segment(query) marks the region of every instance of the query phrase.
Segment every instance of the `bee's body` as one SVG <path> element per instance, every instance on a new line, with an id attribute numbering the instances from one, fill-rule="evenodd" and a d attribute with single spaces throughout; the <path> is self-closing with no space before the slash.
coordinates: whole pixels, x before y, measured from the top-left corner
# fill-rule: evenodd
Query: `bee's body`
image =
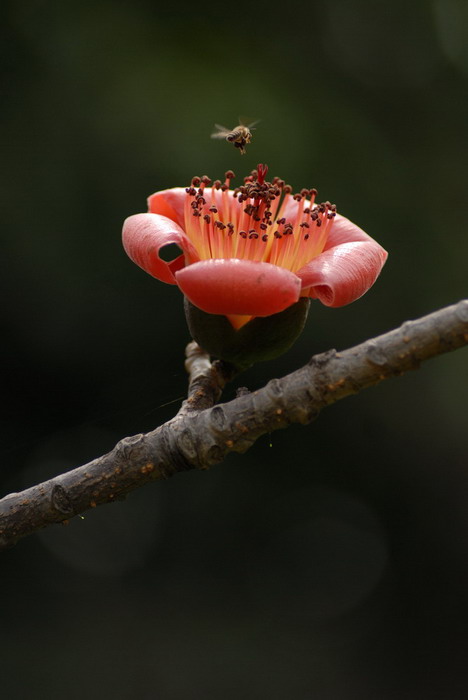
<path id="1" fill-rule="evenodd" d="M 246 154 L 245 146 L 251 142 L 252 136 L 251 130 L 257 122 L 255 122 L 247 126 L 241 123 L 237 126 L 230 130 L 220 125 L 215 124 L 217 131 L 210 136 L 213 138 L 224 138 L 229 142 L 234 144 L 235 147 L 239 149 L 242 155 Z"/>

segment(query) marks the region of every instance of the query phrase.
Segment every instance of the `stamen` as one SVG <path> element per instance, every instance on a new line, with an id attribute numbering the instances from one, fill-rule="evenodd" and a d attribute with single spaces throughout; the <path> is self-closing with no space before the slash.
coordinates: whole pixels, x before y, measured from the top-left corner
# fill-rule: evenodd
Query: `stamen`
<path id="1" fill-rule="evenodd" d="M 274 177 L 271 183 L 266 180 L 268 169 L 266 165 L 260 164 L 244 180 L 244 184 L 232 190 L 228 189 L 235 174 L 229 170 L 225 173 L 225 181 L 215 180 L 210 189 L 211 181 L 208 176 L 194 177 L 190 186 L 185 189 L 186 195 L 184 205 L 185 231 L 200 259 L 221 258 L 235 258 L 269 262 L 295 272 L 323 251 L 336 211 L 336 206 L 327 201 L 321 204 L 314 203 L 318 190 L 303 188 L 293 196 L 291 187 L 278 177 Z"/>

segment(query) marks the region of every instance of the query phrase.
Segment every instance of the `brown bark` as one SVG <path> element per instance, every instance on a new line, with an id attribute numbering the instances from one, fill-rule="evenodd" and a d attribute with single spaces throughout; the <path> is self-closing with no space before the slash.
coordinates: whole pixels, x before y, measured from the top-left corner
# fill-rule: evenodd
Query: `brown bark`
<path id="1" fill-rule="evenodd" d="M 312 421 L 324 407 L 386 379 L 417 368 L 423 361 L 468 344 L 468 299 L 416 320 L 405 322 L 401 327 L 342 352 L 334 350 L 312 357 L 307 365 L 280 379 L 273 379 L 263 388 L 252 393 L 246 393 L 227 403 L 214 405 L 219 398 L 224 386 L 233 376 L 233 368 L 221 362 L 211 363 L 208 356 L 193 342 L 186 349 L 186 368 L 189 374 L 189 394 L 178 414 L 171 420 L 149 433 L 123 438 L 111 452 L 75 469 L 19 493 L 13 493 L 0 500 L 0 548 L 9 547 L 21 538 L 52 523 L 62 522 L 100 504 L 124 498 L 126 494 L 148 482 L 169 477 L 178 472 L 193 469 L 206 469 L 222 461 L 228 452 L 244 452 L 262 435 L 296 422 L 306 424 Z"/>

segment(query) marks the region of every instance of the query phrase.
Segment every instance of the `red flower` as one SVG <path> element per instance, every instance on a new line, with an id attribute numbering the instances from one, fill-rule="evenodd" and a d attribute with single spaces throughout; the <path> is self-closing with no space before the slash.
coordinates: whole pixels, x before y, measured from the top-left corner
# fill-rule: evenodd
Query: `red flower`
<path id="1" fill-rule="evenodd" d="M 190 188 L 173 188 L 155 193 L 149 199 L 149 213 L 133 215 L 124 222 L 123 245 L 130 258 L 151 275 L 164 282 L 177 285 L 193 305 L 210 314 L 227 316 L 234 328 L 240 328 L 254 317 L 265 317 L 281 312 L 305 296 L 318 299 L 327 306 L 336 307 L 345 305 L 359 298 L 372 286 L 386 261 L 387 253 L 379 244 L 346 218 L 337 214 L 331 203 L 316 204 L 316 190 L 304 190 L 293 196 L 290 188 L 277 178 L 271 183 L 265 181 L 267 167 L 260 165 L 245 181 L 244 185 L 232 191 L 228 188 L 234 173 L 228 171 L 224 184 L 217 180 L 211 188 L 209 178 L 194 178 Z M 183 253 L 169 263 L 160 258 L 160 249 L 172 243 L 176 243 Z"/>

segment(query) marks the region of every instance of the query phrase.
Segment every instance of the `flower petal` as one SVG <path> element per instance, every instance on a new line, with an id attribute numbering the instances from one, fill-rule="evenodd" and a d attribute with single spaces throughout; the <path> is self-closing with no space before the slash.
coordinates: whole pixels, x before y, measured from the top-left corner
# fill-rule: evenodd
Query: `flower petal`
<path id="1" fill-rule="evenodd" d="M 338 307 L 351 303 L 363 295 L 373 284 L 377 278 L 387 258 L 387 253 L 382 247 L 368 236 L 369 240 L 354 241 L 340 244 L 326 250 L 296 273 L 302 279 L 303 289 L 307 291 L 309 297 L 318 298 L 325 306 Z"/>
<path id="2" fill-rule="evenodd" d="M 268 316 L 284 310 L 300 298 L 301 283 L 298 277 L 288 270 L 263 262 L 234 259 L 215 259 L 194 263 L 177 272 L 175 276 L 179 287 L 193 305 L 210 314 L 227 315 L 237 315 Z"/>
<path id="3" fill-rule="evenodd" d="M 162 215 L 170 219 L 178 224 L 182 229 L 184 226 L 184 203 L 187 196 L 185 188 L 179 187 L 159 191 L 151 195 L 147 200 L 149 212 Z"/>
<path id="4" fill-rule="evenodd" d="M 331 227 L 324 250 L 327 250 L 340 244 L 359 241 L 371 242 L 379 247 L 385 254 L 385 261 L 388 255 L 381 246 L 358 226 L 345 217 L 339 214 L 337 214 Z"/>
<path id="5" fill-rule="evenodd" d="M 185 224 L 184 207 L 186 195 L 186 188 L 176 187 L 154 193 L 148 199 L 148 211 L 152 213 L 159 214 L 168 217 L 182 228 L 184 228 Z M 204 189 L 204 197 L 209 202 L 213 201 L 218 207 L 222 205 L 222 194 L 221 190 L 212 190 L 211 186 Z M 233 191 L 229 190 L 230 197 L 232 197 Z"/>
<path id="6" fill-rule="evenodd" d="M 182 229 L 170 219 L 165 216 L 149 213 L 132 215 L 125 220 L 122 233 L 123 245 L 126 252 L 133 261 L 151 275 L 164 282 L 171 284 L 176 284 L 174 273 L 182 268 L 185 264 L 185 258 L 182 254 L 170 262 L 166 262 L 159 257 L 159 252 L 165 246 L 175 242 L 191 259 L 199 259 L 192 245 Z"/>

